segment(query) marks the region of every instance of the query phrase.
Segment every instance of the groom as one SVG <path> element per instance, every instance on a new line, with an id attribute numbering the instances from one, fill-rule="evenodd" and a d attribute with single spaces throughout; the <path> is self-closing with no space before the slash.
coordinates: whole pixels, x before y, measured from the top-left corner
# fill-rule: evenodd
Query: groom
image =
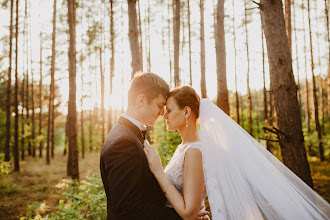
<path id="1" fill-rule="evenodd" d="M 155 74 L 151 73 L 137 73 L 132 80 L 128 94 L 128 107 L 126 112 L 121 115 L 117 123 L 112 129 L 108 135 L 101 151 L 100 164 L 101 174 L 107 198 L 107 220 L 126 219 L 181 219 L 174 209 L 168 208 L 164 206 L 166 199 L 158 183 L 149 168 L 143 149 L 143 144 L 145 137 L 146 125 L 153 126 L 159 116 L 164 114 L 164 107 L 166 103 L 166 97 L 169 92 L 169 85 L 161 78 Z"/>

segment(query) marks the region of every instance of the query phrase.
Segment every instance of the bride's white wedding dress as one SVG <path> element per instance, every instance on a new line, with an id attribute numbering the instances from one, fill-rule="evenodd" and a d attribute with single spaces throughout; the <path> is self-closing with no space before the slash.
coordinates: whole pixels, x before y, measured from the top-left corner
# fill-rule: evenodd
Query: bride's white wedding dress
<path id="1" fill-rule="evenodd" d="M 208 199 L 213 219 L 220 220 L 224 220 L 231 219 L 236 220 L 269 219 L 273 220 L 282 219 L 288 220 L 317 219 L 330 219 L 330 205 L 268 151 L 233 120 L 207 98 L 200 101 L 200 138 L 201 142 L 196 142 L 178 146 L 171 160 L 165 169 L 166 173 L 172 182 L 183 196 L 183 164 L 185 152 L 190 148 L 198 149 L 202 152 L 204 177 L 206 192 L 204 188 L 204 196 L 208 195 Z M 168 202 L 167 206 L 172 207 Z"/>
<path id="2" fill-rule="evenodd" d="M 201 143 L 199 142 L 191 142 L 193 143 L 181 144 L 177 147 L 177 148 L 170 161 L 164 170 L 167 175 L 173 184 L 181 194 L 182 196 L 183 194 L 183 170 L 184 160 L 185 154 L 188 149 L 196 149 L 200 151 L 201 151 Z M 203 201 L 202 206 L 204 206 L 204 200 L 206 196 L 206 188 L 204 184 Z M 167 200 L 166 205 L 167 207 L 171 207 L 172 209 L 172 206 Z"/>

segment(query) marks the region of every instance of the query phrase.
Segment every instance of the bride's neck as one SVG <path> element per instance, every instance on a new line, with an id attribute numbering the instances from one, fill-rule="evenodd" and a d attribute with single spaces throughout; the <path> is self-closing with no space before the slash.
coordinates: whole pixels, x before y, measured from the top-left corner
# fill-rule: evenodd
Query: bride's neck
<path id="1" fill-rule="evenodd" d="M 198 131 L 197 126 L 196 124 L 192 124 L 188 126 L 190 127 L 184 127 L 181 129 L 179 129 L 180 134 L 182 139 L 182 144 L 190 143 L 192 142 L 196 142 L 200 140 L 198 135 Z"/>

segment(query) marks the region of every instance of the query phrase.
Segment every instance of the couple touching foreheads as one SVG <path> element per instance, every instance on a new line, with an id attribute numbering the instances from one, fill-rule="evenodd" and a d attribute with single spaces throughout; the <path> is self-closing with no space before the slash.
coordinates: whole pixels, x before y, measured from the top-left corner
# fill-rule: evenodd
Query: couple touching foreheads
<path id="1" fill-rule="evenodd" d="M 153 73 L 137 73 L 132 80 L 128 93 L 128 106 L 126 112 L 122 114 L 108 135 L 101 152 L 100 163 L 101 174 L 107 198 L 107 205 L 108 219 L 210 219 L 204 207 L 204 200 L 207 195 L 213 219 L 330 219 L 330 205 L 318 195 L 255 140 L 219 108 L 206 98 L 201 100 L 193 88 L 186 86 L 176 88 L 171 91 L 169 85 L 160 77 Z M 167 123 L 168 130 L 172 131 L 179 130 L 182 141 L 164 171 L 161 164 L 161 160 L 157 152 L 145 138 L 146 125 L 153 126 L 159 116 L 163 116 Z M 200 122 L 199 131 L 197 124 L 198 117 Z"/>

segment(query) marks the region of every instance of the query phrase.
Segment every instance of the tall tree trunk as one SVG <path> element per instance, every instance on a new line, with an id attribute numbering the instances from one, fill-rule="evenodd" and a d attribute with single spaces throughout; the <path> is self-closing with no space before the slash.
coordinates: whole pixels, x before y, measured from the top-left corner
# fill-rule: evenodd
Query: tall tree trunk
<path id="1" fill-rule="evenodd" d="M 7 94 L 6 113 L 6 136 L 5 155 L 5 161 L 10 161 L 10 156 L 11 128 L 11 81 L 12 61 L 12 51 L 13 27 L 13 4 L 14 0 L 11 0 L 10 25 L 10 31 L 9 60 L 8 76 L 7 87 Z"/>
<path id="2" fill-rule="evenodd" d="M 319 33 L 318 32 L 319 28 L 318 26 L 319 22 L 316 22 L 316 29 L 317 29 L 316 33 L 318 56 L 318 60 L 320 81 L 319 95 L 320 97 L 320 118 L 321 122 L 322 122 L 320 126 L 321 126 L 321 132 L 324 133 L 324 110 L 323 93 L 323 88 L 322 69 L 321 54 L 320 49 L 320 45 L 319 38 L 321 34 Z M 317 5 L 317 0 L 314 1 L 315 12 L 316 16 L 318 14 Z"/>
<path id="3" fill-rule="evenodd" d="M 139 35 L 140 45 L 139 43 L 140 49 L 141 63 L 141 67 L 142 67 L 141 71 L 143 71 L 143 45 L 142 32 L 141 17 L 140 0 L 137 0 L 138 4 L 138 11 L 139 27 Z M 112 16 L 111 14 L 112 18 L 111 16 L 110 20 L 111 18 L 113 23 L 113 0 L 110 1 L 111 5 L 111 10 Z M 112 30 L 111 34 L 112 32 L 113 34 L 113 29 Z M 113 26 L 111 27 L 113 28 Z"/>
<path id="4" fill-rule="evenodd" d="M 252 137 L 253 135 L 253 128 L 252 123 L 253 125 L 252 116 L 252 101 L 250 87 L 249 80 L 250 68 L 249 51 L 248 34 L 247 23 L 248 25 L 247 10 L 247 0 L 244 0 L 245 8 L 245 32 L 246 38 L 247 64 L 247 99 L 248 117 L 248 122 L 249 132 Z"/>
<path id="5" fill-rule="evenodd" d="M 291 22 L 291 0 L 285 0 L 285 22 L 286 32 L 287 36 L 290 49 L 290 53 L 292 54 L 292 42 L 291 37 L 292 39 Z"/>
<path id="6" fill-rule="evenodd" d="M 142 64 L 140 54 L 138 36 L 137 20 L 136 7 L 136 0 L 128 0 L 128 7 L 129 27 L 129 37 L 130 45 L 132 60 L 131 64 L 132 68 L 132 72 L 131 77 L 132 79 L 134 75 L 137 72 L 142 70 Z"/>
<path id="7" fill-rule="evenodd" d="M 53 82 L 52 93 L 51 91 L 52 95 L 52 106 L 51 110 L 52 108 L 51 115 L 52 113 L 51 120 L 51 140 L 50 138 L 51 146 L 51 156 L 53 160 L 55 156 L 54 150 L 55 152 L 55 107 L 54 103 L 55 93 L 55 83 L 53 78 Z M 53 77 L 54 79 L 54 76 Z"/>
<path id="8" fill-rule="evenodd" d="M 84 70 L 83 61 L 85 60 L 84 57 L 84 33 L 82 32 L 81 31 L 82 47 L 80 55 L 80 61 L 81 79 L 81 115 L 80 119 L 81 137 L 81 147 L 82 157 L 84 160 L 85 156 L 85 147 L 84 128 L 84 111 L 83 107 L 84 93 Z M 84 24 L 84 1 L 82 0 L 80 4 L 81 4 L 81 22 L 83 26 Z"/>
<path id="9" fill-rule="evenodd" d="M 23 74 L 22 93 L 21 97 L 22 103 L 22 117 L 21 122 L 22 120 L 21 127 L 22 127 L 21 132 L 21 159 L 22 161 L 25 160 L 25 119 L 24 115 L 25 105 L 25 92 L 26 76 L 25 72 L 27 71 L 28 67 L 28 59 L 26 59 L 26 64 L 25 61 L 25 56 L 28 56 L 27 39 L 27 32 L 26 28 L 27 24 L 27 0 L 25 0 L 25 10 L 23 26 L 23 59 Z"/>
<path id="10" fill-rule="evenodd" d="M 295 173 L 313 189 L 313 185 L 310 169 L 307 159 L 304 143 L 304 139 L 302 131 L 301 120 L 297 96 L 296 86 L 292 70 L 292 64 L 290 50 L 286 34 L 285 33 L 285 24 L 281 0 L 260 0 L 261 14 L 267 46 L 268 57 L 270 69 L 270 82 L 271 90 L 274 96 L 279 132 L 279 142 L 281 149 L 282 156 L 284 164 Z"/>
<path id="11" fill-rule="evenodd" d="M 75 29 L 76 19 L 76 4 L 75 0 L 68 0 L 68 12 L 69 34 L 70 38 L 69 51 L 68 53 L 69 57 L 69 90 L 68 113 L 68 127 L 69 155 L 68 162 L 67 171 L 68 175 L 72 177 L 72 179 L 79 179 L 78 149 L 77 138 L 77 121 L 76 98 L 76 33 Z"/>
<path id="12" fill-rule="evenodd" d="M 298 90 L 297 94 L 299 106 L 300 113 L 301 111 L 301 102 L 300 85 L 300 73 L 299 64 L 298 47 L 297 31 L 296 28 L 296 11 L 295 7 L 294 0 L 292 0 L 293 8 L 293 18 L 294 28 L 295 46 L 296 57 L 297 73 L 297 90 Z"/>
<path id="13" fill-rule="evenodd" d="M 21 132 L 21 159 L 22 161 L 25 160 L 25 137 L 24 139 L 25 133 L 25 119 L 24 115 L 25 105 L 24 99 L 25 95 L 25 80 L 26 82 L 25 75 L 25 67 L 23 64 L 23 75 L 22 90 L 21 95 L 22 103 L 22 107 L 21 118 L 22 116 L 21 122 L 22 120 L 21 127 L 22 127 Z M 24 42 L 22 47 L 25 48 L 25 47 Z M 23 50 L 23 54 L 26 54 L 24 50 L 24 49 Z M 23 42 L 25 41 L 24 37 L 23 38 Z M 24 32 L 23 37 L 24 35 L 25 33 Z"/>
<path id="14" fill-rule="evenodd" d="M 325 0 L 325 8 L 326 26 L 327 31 L 328 49 L 328 67 L 327 84 L 327 88 L 328 100 L 327 104 L 328 106 L 327 110 L 328 114 L 328 120 L 330 120 L 330 41 L 329 24 L 329 9 L 327 4 L 327 0 Z"/>
<path id="15" fill-rule="evenodd" d="M 310 45 L 311 61 L 312 81 L 313 98 L 314 106 L 315 126 L 315 128 L 318 134 L 320 160 L 323 161 L 325 160 L 324 155 L 324 151 L 322 137 L 322 133 L 321 128 L 319 122 L 318 110 L 318 106 L 317 93 L 316 95 L 317 90 L 316 85 L 314 71 L 314 61 L 313 56 L 312 37 L 311 23 L 310 18 L 311 20 L 310 11 L 310 0 L 307 0 L 308 6 L 308 13 L 309 31 Z"/>
<path id="16" fill-rule="evenodd" d="M 257 138 L 259 138 L 260 132 L 259 118 L 259 114 L 258 101 L 258 92 L 256 89 L 255 98 L 255 106 L 256 116 L 257 132 Z"/>
<path id="17" fill-rule="evenodd" d="M 181 85 L 179 67 L 179 56 L 180 32 L 180 0 L 174 0 L 173 9 L 173 30 L 174 50 L 174 81 L 175 87 L 176 87 Z"/>
<path id="18" fill-rule="evenodd" d="M 89 113 L 89 137 L 90 153 L 93 149 L 93 137 L 92 139 L 93 135 L 93 131 L 92 127 L 93 129 L 92 116 L 92 111 L 90 108 Z"/>
<path id="19" fill-rule="evenodd" d="M 102 57 L 102 49 L 100 46 L 99 50 L 100 62 L 100 68 L 101 90 L 101 113 L 102 133 L 101 135 L 102 139 L 102 143 L 104 143 L 105 139 L 105 122 L 104 103 L 104 76 L 103 72 Z"/>
<path id="20" fill-rule="evenodd" d="M 35 139 L 35 112 L 34 107 L 35 109 L 34 102 L 34 74 L 32 70 L 31 73 L 31 78 L 32 82 L 31 87 L 31 101 L 32 107 L 31 105 L 32 111 L 31 119 L 32 121 L 32 138 L 31 142 L 32 148 L 32 156 L 34 157 L 36 156 Z M 32 55 L 32 51 L 31 50 L 31 55 Z M 31 56 L 31 61 L 32 59 L 32 57 Z M 31 66 L 32 68 L 32 65 Z"/>
<path id="21" fill-rule="evenodd" d="M 325 133 L 324 126 L 325 122 L 324 109 L 324 99 L 323 95 L 324 97 L 323 90 L 323 79 L 320 74 L 320 86 L 319 90 L 320 98 L 320 108 L 321 112 L 320 110 L 321 116 L 320 115 L 321 119 L 321 130 L 324 135 Z"/>
<path id="22" fill-rule="evenodd" d="M 18 172 L 20 171 L 19 162 L 19 156 L 18 139 L 18 135 L 19 131 L 18 124 L 19 117 L 18 112 L 18 31 L 19 11 L 19 7 L 18 9 L 19 4 L 19 0 L 16 0 L 16 28 L 15 37 L 16 41 L 15 52 L 16 56 L 15 57 L 15 105 L 14 103 L 15 109 L 15 127 L 14 140 L 15 138 L 14 147 L 14 171 Z"/>
<path id="23" fill-rule="evenodd" d="M 224 20 L 224 0 L 218 0 L 217 6 L 216 39 L 216 56 L 217 68 L 216 66 L 217 72 L 217 104 L 228 116 L 229 114 L 229 104 L 227 84 L 226 77 L 226 52 L 225 43 Z"/>
<path id="24" fill-rule="evenodd" d="M 189 82 L 189 85 L 192 86 L 192 67 L 191 50 L 191 29 L 190 12 L 190 0 L 187 0 L 188 5 L 187 3 L 188 19 L 188 40 L 189 56 L 189 80 L 190 78 Z"/>
<path id="25" fill-rule="evenodd" d="M 55 64 L 56 52 L 55 48 L 56 44 L 56 5 L 57 0 L 54 0 L 53 11 L 53 24 L 52 43 L 52 52 L 51 71 L 51 82 L 50 87 L 48 115 L 48 122 L 47 139 L 46 158 L 47 165 L 48 164 L 50 164 L 50 153 L 52 152 L 51 145 L 51 140 L 52 120 L 53 102 L 54 96 L 53 92 L 54 82 Z"/>
<path id="26" fill-rule="evenodd" d="M 265 69 L 265 56 L 264 39 L 264 34 L 262 22 L 261 20 L 261 32 L 262 50 L 262 62 L 263 80 L 263 91 L 264 109 L 264 120 L 267 121 L 268 119 L 268 109 L 267 92 L 266 88 Z"/>
<path id="27" fill-rule="evenodd" d="M 173 81 L 172 72 L 172 61 L 171 56 L 172 58 L 171 49 L 171 29 L 170 27 L 171 23 L 171 19 L 168 19 L 168 53 L 169 61 L 170 77 L 170 86 L 171 86 Z M 168 17 L 170 17 L 171 5 L 169 1 L 168 4 Z M 174 18 L 174 13 L 173 16 Z M 172 3 L 174 3 L 173 1 Z M 173 35 L 174 37 L 174 34 Z"/>
<path id="28" fill-rule="evenodd" d="M 25 3 L 25 16 L 27 19 L 27 30 L 26 39 L 27 43 L 26 54 L 27 52 L 26 59 L 27 68 L 26 81 L 26 103 L 27 117 L 26 115 L 27 123 L 28 127 L 30 127 L 30 99 L 29 80 L 29 57 L 29 52 L 28 52 L 31 45 L 30 44 L 30 34 L 29 23 L 31 22 L 30 9 L 30 5 L 28 8 L 29 1 L 26 0 Z M 30 135 L 27 139 L 28 145 L 28 153 L 31 157 L 32 155 L 31 138 Z M 31 68 L 32 71 L 32 66 L 30 66 Z"/>
<path id="29" fill-rule="evenodd" d="M 114 40 L 115 36 L 114 29 L 114 21 L 113 17 L 114 15 L 113 4 L 113 0 L 110 0 L 110 43 L 111 49 L 110 68 L 110 97 L 112 94 L 113 82 L 115 63 L 115 49 Z M 112 127 L 112 106 L 110 101 L 110 106 L 108 120 L 108 131 L 109 133 Z M 142 51 L 142 36 L 140 32 L 141 43 L 140 46 L 140 51 Z M 141 29 L 140 20 L 140 9 L 139 12 L 139 29 Z M 143 60 L 142 56 L 141 55 L 141 60 Z M 143 65 L 144 64 L 140 65 L 143 66 Z"/>
<path id="30" fill-rule="evenodd" d="M 237 84 L 237 58 L 236 41 L 236 36 L 235 19 L 235 1 L 232 1 L 233 15 L 232 23 L 233 27 L 233 34 L 234 52 L 234 57 L 235 64 L 234 68 L 235 74 L 235 89 L 236 107 L 236 113 L 237 123 L 240 124 L 240 118 L 239 107 L 240 109 L 239 100 Z"/>
<path id="31" fill-rule="evenodd" d="M 32 53 L 31 36 L 32 32 L 31 21 L 31 3 L 29 6 L 29 19 L 30 21 L 28 25 L 29 29 L 29 33 L 30 47 L 30 57 L 31 75 L 31 107 L 32 111 L 31 118 L 32 126 L 32 130 L 31 145 L 32 155 L 34 158 L 36 153 L 35 144 L 35 140 L 34 142 L 35 136 L 35 116 L 34 93 L 34 74 L 32 66 Z"/>
<path id="32" fill-rule="evenodd" d="M 43 92 L 43 78 L 42 67 L 43 63 L 42 56 L 43 47 L 42 34 L 42 27 L 40 30 L 40 67 L 40 74 L 39 91 L 39 102 L 40 106 L 39 119 L 39 134 L 41 137 L 42 133 L 43 123 L 42 121 L 43 107 L 43 99 L 44 101 Z M 39 157 L 42 158 L 43 143 L 43 139 L 42 138 L 39 144 Z"/>
<path id="33" fill-rule="evenodd" d="M 207 96 L 206 86 L 205 71 L 205 48 L 204 29 L 204 0 L 200 0 L 200 38 L 201 52 L 200 56 L 201 64 L 201 94 L 202 98 L 206 98 Z"/>
<path id="34" fill-rule="evenodd" d="M 269 97 L 269 102 L 268 104 L 267 102 L 267 107 L 269 103 L 269 108 L 268 122 L 271 127 L 273 126 L 274 110 L 274 96 L 270 90 Z M 266 147 L 269 152 L 272 152 L 273 145 L 271 141 L 266 141 Z"/>
<path id="35" fill-rule="evenodd" d="M 310 125 L 310 114 L 309 97 L 309 86 L 307 74 L 307 50 L 306 45 L 307 45 L 305 29 L 305 11 L 304 13 L 305 8 L 304 4 L 304 0 L 302 0 L 302 16 L 303 26 L 304 44 L 304 49 L 305 67 L 305 79 L 306 97 L 306 106 L 305 121 L 307 129 L 308 134 L 309 133 L 311 132 Z"/>
<path id="36" fill-rule="evenodd" d="M 151 70 L 151 51 L 150 34 L 150 5 L 149 0 L 148 0 L 147 5 L 147 28 L 148 28 L 147 32 L 147 36 L 146 38 L 148 42 L 147 51 L 148 55 L 147 53 L 147 71 L 150 72 Z"/>

